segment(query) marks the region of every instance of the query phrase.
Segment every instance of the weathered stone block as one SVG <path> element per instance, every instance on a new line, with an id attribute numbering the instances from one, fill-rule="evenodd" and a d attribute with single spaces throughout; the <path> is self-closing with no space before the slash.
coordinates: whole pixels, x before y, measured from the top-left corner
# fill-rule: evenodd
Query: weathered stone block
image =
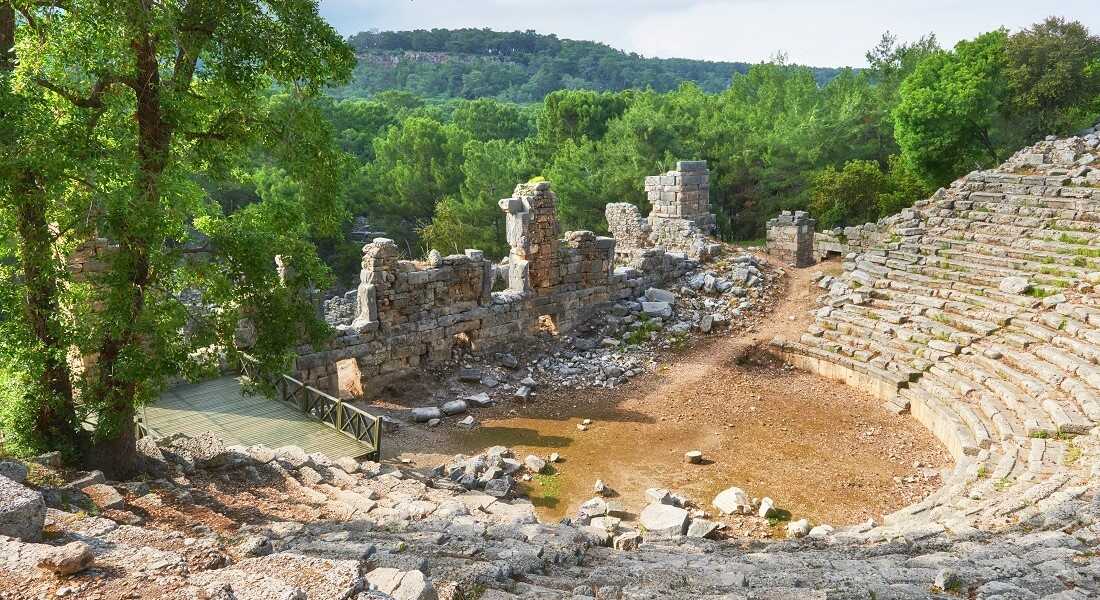
<path id="1" fill-rule="evenodd" d="M 30 489 L 4 476 L 0 476 L 0 535 L 21 539 L 25 541 L 37 541 L 41 539 L 46 512 L 46 508 L 41 493 Z"/>

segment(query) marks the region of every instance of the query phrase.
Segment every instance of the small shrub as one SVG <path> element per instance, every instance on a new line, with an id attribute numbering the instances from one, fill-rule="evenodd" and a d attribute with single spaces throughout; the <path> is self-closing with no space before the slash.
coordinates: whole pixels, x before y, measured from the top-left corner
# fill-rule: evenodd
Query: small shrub
<path id="1" fill-rule="evenodd" d="M 1052 290 L 1048 290 L 1044 288 L 1038 287 L 1031 287 L 1026 293 L 1026 295 L 1036 298 L 1043 298 L 1054 295 L 1058 292 Z"/>
<path id="2" fill-rule="evenodd" d="M 1069 244 L 1082 245 L 1088 245 L 1090 240 L 1087 238 L 1072 236 L 1068 234 L 1063 233 L 1058 239 L 1060 242 Z"/>

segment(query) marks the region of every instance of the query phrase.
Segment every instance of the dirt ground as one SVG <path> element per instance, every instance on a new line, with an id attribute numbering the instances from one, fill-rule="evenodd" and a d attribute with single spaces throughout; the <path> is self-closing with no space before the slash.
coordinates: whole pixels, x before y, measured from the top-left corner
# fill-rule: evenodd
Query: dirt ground
<path id="1" fill-rule="evenodd" d="M 483 426 L 468 432 L 448 423 L 436 428 L 410 425 L 386 437 L 387 454 L 421 467 L 433 467 L 457 453 L 471 454 L 497 444 L 513 447 L 519 455 L 561 453 L 555 476 L 540 476 L 524 486 L 546 520 L 573 514 L 579 504 L 593 496 L 592 486 L 598 478 L 614 489 L 623 511 L 634 514 L 646 504 L 645 490 L 652 487 L 669 488 L 707 511 L 714 494 L 735 485 L 754 497 L 768 496 L 795 518 L 809 517 L 814 523 L 847 524 L 875 518 L 916 501 L 940 485 L 940 470 L 949 465 L 949 455 L 928 431 L 909 416 L 895 416 L 884 411 L 877 400 L 843 384 L 786 367 L 760 350 L 777 334 L 795 340 L 813 318 L 808 314 L 820 290 L 810 283 L 816 271 L 839 271 L 837 263 L 826 263 L 813 268 L 786 271 L 786 290 L 769 313 L 748 330 L 714 335 L 681 352 L 662 356 L 660 369 L 614 389 L 542 390 L 532 403 L 506 402 L 492 408 L 473 411 Z M 744 519 L 733 527 L 746 529 L 738 534 L 770 534 L 763 519 Z M 700 449 L 706 459 L 702 465 L 685 465 L 684 452 Z M 587 431 L 577 429 L 582 418 L 594 421 Z M 408 385 L 429 386 L 434 384 L 421 380 Z"/>

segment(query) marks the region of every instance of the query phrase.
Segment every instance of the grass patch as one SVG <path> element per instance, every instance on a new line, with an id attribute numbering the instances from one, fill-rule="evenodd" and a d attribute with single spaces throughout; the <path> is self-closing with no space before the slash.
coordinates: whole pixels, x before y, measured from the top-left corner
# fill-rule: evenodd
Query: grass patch
<path id="1" fill-rule="evenodd" d="M 1064 233 L 1059 236 L 1058 241 L 1069 244 L 1082 245 L 1088 245 L 1090 241 L 1088 238 L 1074 236 Z"/>
<path id="2" fill-rule="evenodd" d="M 1048 266 L 1040 267 L 1040 273 L 1047 275 L 1067 277 L 1073 277 L 1076 273 L 1056 267 Z M 1079 259 L 1084 260 L 1085 259 L 1078 257 L 1073 260 Z"/>
<path id="3" fill-rule="evenodd" d="M 998 491 L 1003 491 L 1007 489 L 1012 486 L 1013 482 L 1009 477 L 1002 477 L 994 483 L 994 488 Z"/>
<path id="4" fill-rule="evenodd" d="M 1082 457 L 1082 450 L 1072 442 L 1068 442 L 1063 458 L 1063 464 L 1067 465 L 1071 465 L 1077 462 Z"/>
<path id="5" fill-rule="evenodd" d="M 1043 430 L 1034 431 L 1029 434 L 1028 437 L 1034 439 L 1048 439 L 1052 437 L 1047 431 Z"/>
<path id="6" fill-rule="evenodd" d="M 62 477 L 55 471 L 42 465 L 32 462 L 26 463 L 28 469 L 27 482 L 33 486 L 38 487 L 62 487 L 66 483 Z"/>
<path id="7" fill-rule="evenodd" d="M 641 325 L 629 333 L 626 338 L 626 343 L 630 345 L 639 345 L 650 341 L 651 334 L 661 330 L 662 326 L 656 322 L 644 316 L 640 318 Z"/>
<path id="8" fill-rule="evenodd" d="M 482 584 L 474 584 L 470 589 L 466 591 L 460 596 L 460 600 L 480 600 L 489 588 Z"/>
<path id="9" fill-rule="evenodd" d="M 560 499 L 561 493 L 561 481 L 556 472 L 552 473 L 543 472 L 533 475 L 533 481 L 539 486 L 539 490 L 544 498 Z"/>
<path id="10" fill-rule="evenodd" d="M 1081 257 L 1100 258 L 1100 248 L 1079 248 L 1074 250 L 1073 254 Z"/>
<path id="11" fill-rule="evenodd" d="M 767 518 L 770 527 L 776 527 L 791 520 L 792 516 L 791 512 L 784 509 L 774 508 L 773 509 Z"/>
<path id="12" fill-rule="evenodd" d="M 980 479 L 985 479 L 989 477 L 989 473 L 987 467 L 981 464 L 977 470 L 977 477 Z"/>

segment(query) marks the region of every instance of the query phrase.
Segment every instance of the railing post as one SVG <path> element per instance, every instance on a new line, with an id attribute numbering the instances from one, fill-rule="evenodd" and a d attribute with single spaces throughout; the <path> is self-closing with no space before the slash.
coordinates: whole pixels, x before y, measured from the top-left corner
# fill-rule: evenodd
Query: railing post
<path id="1" fill-rule="evenodd" d="M 374 448 L 374 460 L 377 462 L 381 462 L 382 456 L 382 422 L 381 417 L 375 417 L 372 427 L 374 430 L 374 439 L 371 441 Z"/>
<path id="2" fill-rule="evenodd" d="M 343 430 L 344 415 L 343 412 L 343 402 L 337 400 L 336 405 L 336 409 L 334 412 L 334 424 L 337 430 L 338 431 L 342 432 Z"/>

